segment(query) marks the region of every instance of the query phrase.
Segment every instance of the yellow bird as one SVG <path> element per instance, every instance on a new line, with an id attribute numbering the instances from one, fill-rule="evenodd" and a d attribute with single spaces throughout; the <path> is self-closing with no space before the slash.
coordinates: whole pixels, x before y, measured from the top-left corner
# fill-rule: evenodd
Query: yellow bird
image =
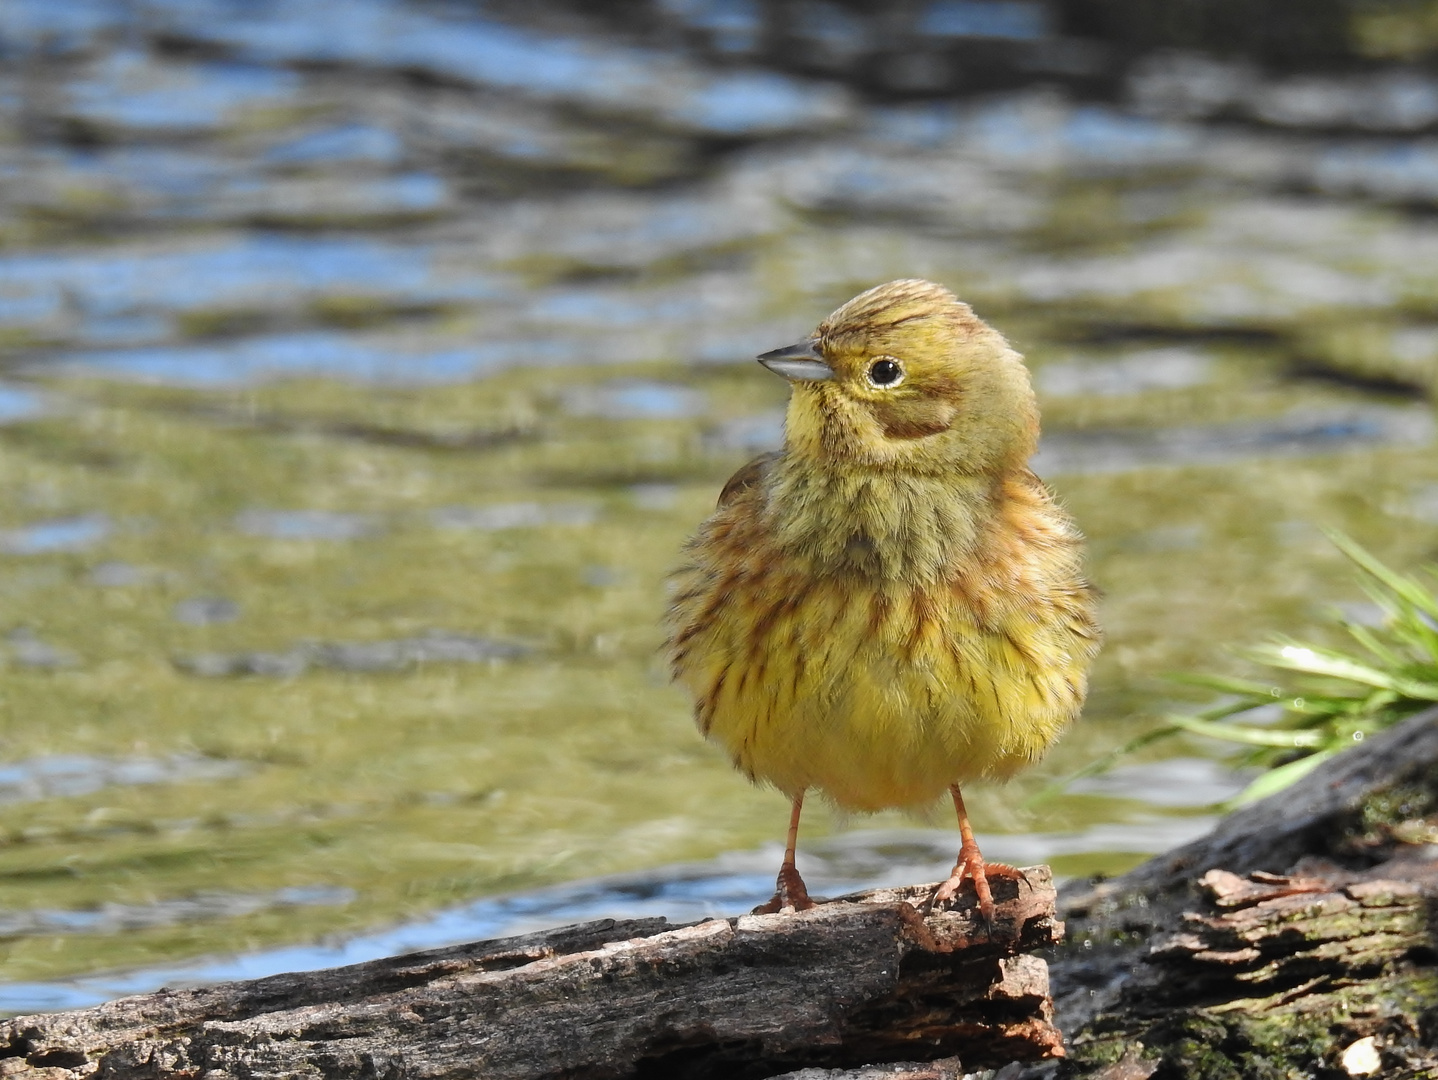
<path id="1" fill-rule="evenodd" d="M 758 912 L 812 907 L 793 860 L 804 793 L 815 788 L 846 811 L 922 807 L 949 790 L 958 816 L 962 846 L 952 874 L 933 898 L 942 904 L 970 877 L 986 920 L 994 911 L 985 865 L 970 828 L 959 785 L 974 779 L 1005 779 L 1041 756 L 1082 709 L 1089 665 L 1099 646 L 1094 593 L 1082 574 L 1080 533 L 1026 464 L 1038 445 L 1038 413 L 1025 365 L 1003 337 L 941 285 L 918 279 L 888 282 L 851 299 L 823 321 L 806 342 L 760 355 L 760 363 L 792 382 L 783 449 L 757 457 L 728 480 L 715 510 L 687 545 L 667 617 L 671 671 L 695 696 L 697 725 L 752 780 L 770 783 L 793 801 L 788 843 L 774 898 Z"/>

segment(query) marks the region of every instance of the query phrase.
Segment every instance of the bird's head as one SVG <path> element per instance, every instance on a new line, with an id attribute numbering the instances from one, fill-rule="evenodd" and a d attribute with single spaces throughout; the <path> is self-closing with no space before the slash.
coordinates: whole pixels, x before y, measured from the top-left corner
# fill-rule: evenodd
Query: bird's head
<path id="1" fill-rule="evenodd" d="M 1020 466 L 1035 452 L 1038 432 L 1037 408 L 1023 361 L 1004 339 L 945 288 L 923 279 L 890 281 L 858 295 L 830 314 L 804 343 L 763 354 L 759 362 L 792 381 L 793 392 L 786 422 L 786 446 L 791 454 L 837 464 L 849 463 L 926 472 L 996 473 Z"/>

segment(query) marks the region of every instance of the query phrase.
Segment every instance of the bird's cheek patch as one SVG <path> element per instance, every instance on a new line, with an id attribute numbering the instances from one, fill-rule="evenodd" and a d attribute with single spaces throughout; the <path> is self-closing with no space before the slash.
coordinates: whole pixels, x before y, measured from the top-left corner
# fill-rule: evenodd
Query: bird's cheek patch
<path id="1" fill-rule="evenodd" d="M 886 402 L 874 403 L 872 408 L 885 436 L 891 439 L 912 439 L 939 434 L 950 429 L 957 413 L 957 407 L 948 401 L 928 398 L 898 402 Z"/>

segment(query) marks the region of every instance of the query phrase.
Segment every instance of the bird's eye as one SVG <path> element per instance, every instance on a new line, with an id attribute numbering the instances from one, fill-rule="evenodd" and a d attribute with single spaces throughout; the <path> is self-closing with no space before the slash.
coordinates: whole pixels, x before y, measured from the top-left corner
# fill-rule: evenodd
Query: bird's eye
<path id="1" fill-rule="evenodd" d="M 876 387 L 891 388 L 897 385 L 902 381 L 904 373 L 901 364 L 893 358 L 884 357 L 876 360 L 868 367 L 867 377 L 869 382 Z"/>

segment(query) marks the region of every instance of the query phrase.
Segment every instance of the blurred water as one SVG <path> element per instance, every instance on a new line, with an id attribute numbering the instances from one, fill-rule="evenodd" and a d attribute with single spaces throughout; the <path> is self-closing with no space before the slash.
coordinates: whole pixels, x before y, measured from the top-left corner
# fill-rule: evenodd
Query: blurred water
<path id="1" fill-rule="evenodd" d="M 393 928 L 340 941 L 288 947 L 116 974 L 44 983 L 0 984 L 0 1013 L 81 1008 L 130 994 L 345 965 L 477 940 L 513 936 L 564 925 L 602 919 L 664 918 L 679 924 L 740 914 L 767 900 L 773 891 L 773 868 L 784 854 L 780 845 L 758 851 L 728 854 L 707 863 L 665 867 L 648 873 L 577 882 L 516 895 L 484 899 Z M 799 856 L 798 865 L 814 897 L 834 897 L 865 889 L 943 880 L 954 862 L 952 836 L 944 831 L 897 830 L 885 832 L 858 832 L 812 845 Z M 139 927 L 193 918 L 232 916 L 247 907 L 347 903 L 352 897 L 338 890 L 287 890 L 273 896 L 218 896 L 147 908 L 71 913 L 37 913 L 23 932 L 84 932 L 100 924 Z M 1022 867 L 1061 856 L 1067 851 L 1162 849 L 1196 838 L 1211 826 L 1213 818 L 1189 818 L 1116 830 L 1102 826 L 1073 837 L 1029 836 L 990 843 L 988 857 Z M 4 913 L 0 913 L 0 933 L 6 930 Z M 1220 783 L 1212 791 L 1236 789 Z"/>
<path id="2" fill-rule="evenodd" d="M 1438 462 L 1431 400 L 1438 383 L 1437 79 L 1421 67 L 1279 74 L 1255 60 L 1171 53 L 1124 61 L 1106 42 L 1065 36 L 1058 6 L 1033 0 L 934 0 L 877 18 L 860 4 L 658 0 L 637 20 L 583 7 L 484 8 L 406 0 L 9 1 L 0 14 L 0 592 L 7 604 L 0 636 L 0 1009 L 59 1008 L 151 988 L 340 963 L 588 918 L 658 914 L 681 921 L 746 910 L 769 893 L 787 808 L 702 744 L 658 659 L 666 571 L 732 471 L 782 440 L 784 386 L 750 358 L 799 337 L 854 291 L 893 277 L 926 275 L 948 283 L 1026 353 L 1045 415 L 1036 466 L 1086 529 L 1108 637 L 1085 718 L 1042 764 L 1007 787 L 966 792 L 987 857 L 1081 875 L 1116 872 L 1203 830 L 1244 781 L 1212 742 L 1179 741 L 1032 807 L 1024 799 L 1198 697 L 1161 677 L 1195 667 L 1251 675 L 1229 649 L 1272 633 L 1322 634 L 1325 611 L 1364 601 L 1318 526 L 1339 526 L 1402 568 L 1438 557 Z M 847 819 L 814 801 L 799 855 L 816 893 L 943 877 L 955 853 L 946 817 Z"/>
<path id="3" fill-rule="evenodd" d="M 928 6 L 918 23 L 919 32 L 926 34 L 978 38 L 1007 38 L 1026 40 L 1041 38 L 1047 33 L 1047 10 L 1043 5 L 1022 0 L 938 0 Z"/>
<path id="4" fill-rule="evenodd" d="M 522 502 L 475 507 L 455 506 L 440 507 L 432 512 L 431 521 L 440 529 L 479 530 L 487 531 L 538 527 L 558 524 L 591 525 L 597 517 L 597 507 L 581 503 L 546 504 Z"/>
<path id="5" fill-rule="evenodd" d="M 316 510 L 289 510 L 285 511 L 252 509 L 243 512 L 236 518 L 235 525 L 240 532 L 253 536 L 287 539 L 347 540 L 359 538 L 373 531 L 375 524 L 363 515 Z"/>
<path id="6" fill-rule="evenodd" d="M 1190 348 L 1172 348 L 1139 350 L 1124 356 L 1103 360 L 1077 359 L 1050 363 L 1039 372 L 1035 381 L 1039 391 L 1051 396 L 1108 395 L 1132 394 L 1152 390 L 1177 390 L 1205 384 L 1213 380 L 1216 374 L 1212 355 Z"/>
<path id="7" fill-rule="evenodd" d="M 176 334 L 175 320 L 186 312 L 216 308 L 268 307 L 287 300 L 295 304 L 332 295 L 371 297 L 377 302 L 418 306 L 504 297 L 503 281 L 478 274 L 461 281 L 446 280 L 433 244 L 339 236 L 300 237 L 262 232 L 219 237 L 113 246 L 92 250 L 20 250 L 0 255 L 0 295 L 7 326 L 33 326 L 37 332 L 84 335 L 87 322 L 122 316 L 153 316 L 161 338 Z"/>
<path id="8" fill-rule="evenodd" d="M 0 424 L 11 422 L 35 416 L 45 408 L 45 399 L 40 395 L 28 389 L 0 384 Z"/>
<path id="9" fill-rule="evenodd" d="M 99 542 L 111 530 L 111 523 L 104 515 L 90 514 L 46 520 L 0 533 L 0 550 L 13 554 L 27 555 L 58 551 L 71 551 L 87 548 Z"/>
<path id="10" fill-rule="evenodd" d="M 228 63 L 172 65 L 160 70 L 145 53 L 120 50 L 109 54 L 91 70 L 90 76 L 69 82 L 65 113 L 84 121 L 138 131 L 177 132 L 220 127 L 238 109 L 264 104 L 283 104 L 300 89 L 297 76 L 271 68 Z"/>
<path id="11" fill-rule="evenodd" d="M 407 354 L 382 342 L 367 342 L 335 333 L 315 331 L 286 335 L 188 347 L 133 348 L 72 354 L 56 358 L 56 365 L 77 374 L 92 372 L 104 375 L 125 376 L 166 384 L 212 385 L 243 384 L 261 380 L 300 376 L 345 378 L 394 383 L 460 382 L 493 368 L 524 363 L 523 346 L 469 348 Z"/>

